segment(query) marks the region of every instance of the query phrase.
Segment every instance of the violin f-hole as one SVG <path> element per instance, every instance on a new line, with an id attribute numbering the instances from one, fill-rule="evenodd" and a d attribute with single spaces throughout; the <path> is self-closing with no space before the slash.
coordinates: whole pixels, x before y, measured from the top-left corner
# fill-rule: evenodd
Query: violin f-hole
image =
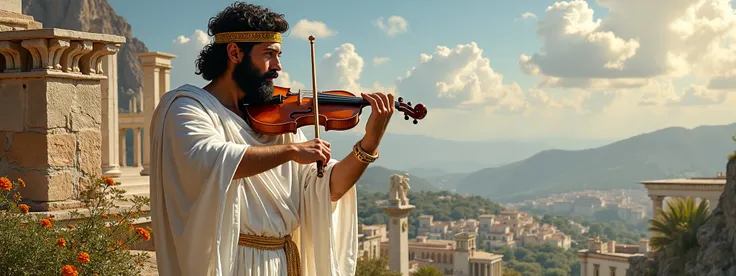
<path id="1" fill-rule="evenodd" d="M 308 110 L 304 111 L 297 111 L 290 114 L 291 119 L 296 119 L 296 115 L 307 114 L 311 114 L 313 112 L 313 108 L 312 107 L 308 107 Z"/>

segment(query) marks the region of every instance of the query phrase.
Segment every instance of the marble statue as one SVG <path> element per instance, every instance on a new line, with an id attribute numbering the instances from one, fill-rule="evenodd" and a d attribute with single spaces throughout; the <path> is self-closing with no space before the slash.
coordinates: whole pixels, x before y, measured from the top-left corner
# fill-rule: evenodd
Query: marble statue
<path id="1" fill-rule="evenodd" d="M 408 204 L 408 200 L 407 195 L 410 188 L 409 181 L 409 175 L 408 173 L 404 173 L 403 177 L 401 177 L 399 188 L 399 199 L 401 200 L 401 204 L 404 205 Z"/>
<path id="2" fill-rule="evenodd" d="M 395 174 L 391 175 L 388 196 L 389 202 L 395 204 L 403 205 L 407 205 L 408 203 L 407 193 L 410 188 L 408 174 L 408 173 L 403 174 L 405 175 Z"/>
<path id="3" fill-rule="evenodd" d="M 392 174 L 390 178 L 390 184 L 389 188 L 388 195 L 389 202 L 394 203 L 398 202 L 400 201 L 399 194 L 400 187 L 402 179 L 402 176 L 398 174 Z"/>

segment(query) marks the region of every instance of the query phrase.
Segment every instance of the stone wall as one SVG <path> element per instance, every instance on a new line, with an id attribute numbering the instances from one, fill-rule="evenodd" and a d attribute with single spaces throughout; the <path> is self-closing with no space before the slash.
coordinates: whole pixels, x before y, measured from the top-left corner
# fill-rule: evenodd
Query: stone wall
<path id="1" fill-rule="evenodd" d="M 697 238 L 699 246 L 697 252 L 697 257 L 687 263 L 686 268 L 687 275 L 701 275 L 705 276 L 716 275 L 736 275 L 736 260 L 733 255 L 736 251 L 736 159 L 733 159 L 728 162 L 726 175 L 727 181 L 722 194 L 719 200 L 719 204 L 713 212 L 710 220 L 703 226 L 699 229 Z"/>
<path id="2" fill-rule="evenodd" d="M 80 179 L 101 174 L 101 136 L 100 132 L 101 114 L 101 94 L 98 80 L 81 80 L 50 78 L 17 78 L 0 81 L 0 97 L 3 101 L 0 116 L 5 119 L 0 121 L 0 171 L 13 179 L 20 177 L 30 186 L 20 190 L 24 198 L 38 202 L 66 201 L 78 195 Z M 47 185 L 43 190 L 37 187 Z"/>

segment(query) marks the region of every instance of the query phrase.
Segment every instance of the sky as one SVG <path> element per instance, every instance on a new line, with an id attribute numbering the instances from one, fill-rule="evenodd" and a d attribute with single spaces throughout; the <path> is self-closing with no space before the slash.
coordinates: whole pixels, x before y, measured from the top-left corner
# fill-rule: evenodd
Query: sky
<path id="1" fill-rule="evenodd" d="M 730 43 L 736 38 L 736 15 L 731 3 L 725 0 L 669 0 L 665 7 L 660 1 L 646 0 L 551 1 L 541 0 L 513 1 L 400 1 L 269 0 L 252 2 L 284 14 L 291 26 L 282 43 L 282 71 L 276 84 L 297 89 L 311 89 L 311 55 L 308 35 L 315 35 L 316 77 L 318 90 L 345 89 L 357 95 L 361 92 L 385 92 L 400 96 L 413 104 L 422 103 L 428 107 L 428 116 L 416 126 L 397 113 L 387 131 L 395 133 L 420 134 L 449 140 L 493 140 L 558 138 L 604 140 L 617 140 L 667 127 L 731 124 L 736 120 L 736 112 L 731 112 L 736 100 L 732 92 L 736 85 L 736 46 Z M 118 14 L 124 17 L 132 27 L 133 36 L 143 41 L 150 50 L 174 54 L 171 88 L 187 83 L 202 86 L 207 82 L 194 73 L 194 61 L 201 48 L 212 40 L 207 34 L 207 21 L 232 2 L 219 0 L 198 1 L 190 0 L 108 0 Z M 362 124 L 353 131 L 363 131 Z"/>

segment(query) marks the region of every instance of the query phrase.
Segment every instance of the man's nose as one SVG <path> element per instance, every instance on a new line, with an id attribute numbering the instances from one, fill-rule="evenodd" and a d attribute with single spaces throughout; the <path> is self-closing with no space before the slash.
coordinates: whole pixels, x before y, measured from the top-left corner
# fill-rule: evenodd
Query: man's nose
<path id="1" fill-rule="evenodd" d="M 270 70 L 272 70 L 281 71 L 282 69 L 281 62 L 280 64 L 280 59 L 276 58 L 275 61 L 276 62 L 273 62 L 271 67 Z"/>

